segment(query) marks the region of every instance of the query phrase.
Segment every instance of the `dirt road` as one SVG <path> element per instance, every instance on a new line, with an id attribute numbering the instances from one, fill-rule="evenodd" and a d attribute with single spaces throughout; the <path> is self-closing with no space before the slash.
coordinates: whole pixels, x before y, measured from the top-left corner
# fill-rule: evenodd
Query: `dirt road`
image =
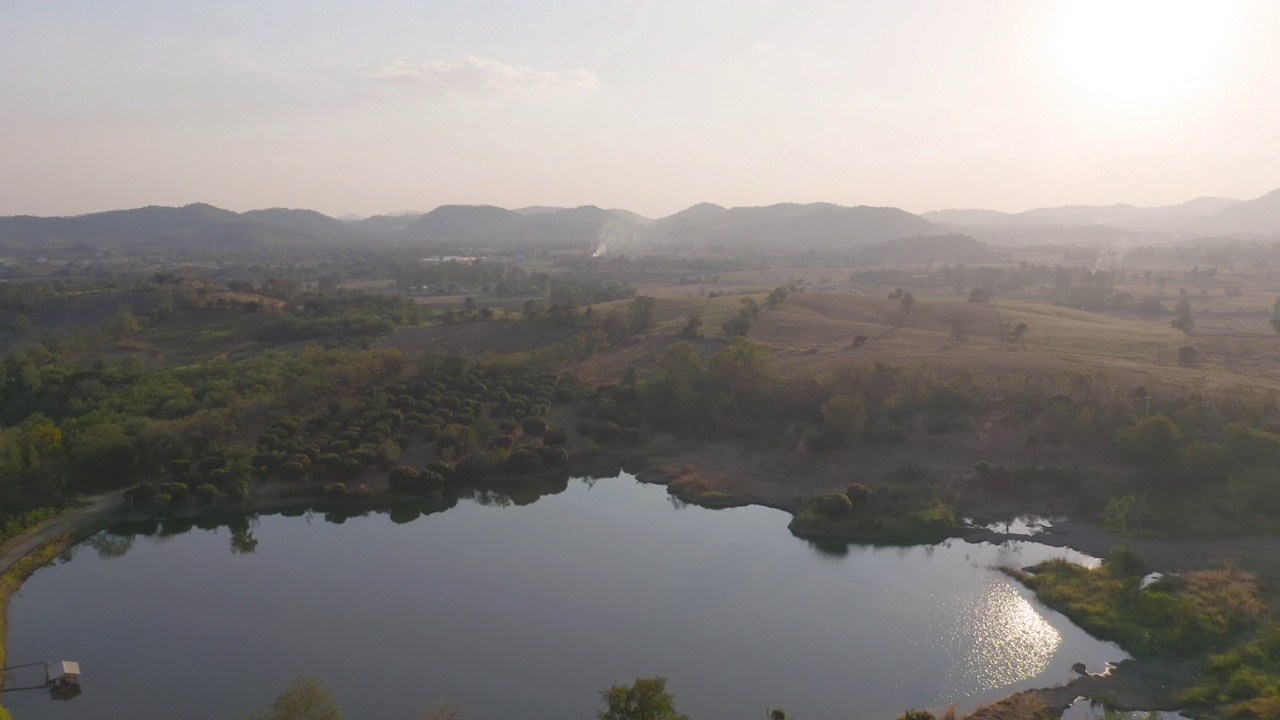
<path id="1" fill-rule="evenodd" d="M 6 573 L 25 557 L 46 544 L 69 535 L 75 541 L 94 532 L 122 507 L 124 501 L 119 493 L 89 497 L 83 505 L 69 510 L 28 530 L 0 546 L 0 574 Z"/>

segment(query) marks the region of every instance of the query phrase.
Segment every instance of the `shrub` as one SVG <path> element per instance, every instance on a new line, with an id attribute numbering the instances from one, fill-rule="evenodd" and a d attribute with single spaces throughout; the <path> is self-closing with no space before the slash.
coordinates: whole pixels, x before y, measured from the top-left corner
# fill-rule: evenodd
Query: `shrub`
<path id="1" fill-rule="evenodd" d="M 508 434 L 513 433 L 520 427 L 520 424 L 513 420 L 509 419 L 506 419 L 499 422 L 498 426 L 501 431 Z"/>
<path id="2" fill-rule="evenodd" d="M 437 460 L 427 464 L 423 472 L 426 473 L 433 473 L 442 478 L 445 483 L 450 482 L 454 479 L 456 471 L 454 465 L 442 460 Z"/>
<path id="3" fill-rule="evenodd" d="M 825 514 L 834 516 L 846 513 L 852 508 L 852 504 L 849 498 L 843 493 L 833 493 L 824 494 L 817 499 L 817 506 L 818 510 Z"/>
<path id="4" fill-rule="evenodd" d="M 552 428 L 547 430 L 543 437 L 543 444 L 549 446 L 562 445 L 566 445 L 569 440 L 568 433 L 562 429 L 558 428 Z"/>
<path id="5" fill-rule="evenodd" d="M 415 492 L 420 490 L 419 475 L 418 471 L 411 467 L 405 466 L 400 466 L 391 470 L 389 474 L 389 483 L 392 488 L 398 491 L 405 492 Z"/>
<path id="6" fill-rule="evenodd" d="M 589 421 L 583 420 L 576 423 L 575 430 L 579 436 L 590 437 L 594 434 L 595 425 Z"/>
<path id="7" fill-rule="evenodd" d="M 544 446 L 537 448 L 538 453 L 547 466 L 555 467 L 567 464 L 569 457 L 567 450 L 562 445 Z"/>
<path id="8" fill-rule="evenodd" d="M 511 453 L 507 460 L 508 467 L 512 472 L 521 473 L 530 473 L 538 471 L 545 467 L 545 463 L 542 457 L 535 451 L 529 448 L 522 447 Z"/>
<path id="9" fill-rule="evenodd" d="M 852 508 L 857 508 L 863 506 L 870 500 L 873 491 L 866 485 L 859 483 L 853 483 L 846 488 L 845 495 L 850 502 Z"/>
<path id="10" fill-rule="evenodd" d="M 975 464 L 973 467 L 974 472 L 979 475 L 985 475 L 991 472 L 992 466 L 990 462 L 984 459 Z"/>
<path id="11" fill-rule="evenodd" d="M 521 427 L 525 434 L 535 436 L 541 436 L 547 431 L 547 424 L 544 418 L 534 416 L 526 418 L 522 421 Z"/>
<path id="12" fill-rule="evenodd" d="M 515 445 L 515 439 L 512 435 L 503 434 L 494 437 L 489 444 L 489 448 L 510 449 Z"/>
<path id="13" fill-rule="evenodd" d="M 211 503 L 215 500 L 218 490 L 217 486 L 207 483 L 197 486 L 194 490 L 194 494 L 201 500 L 207 503 Z"/>
<path id="14" fill-rule="evenodd" d="M 632 427 L 628 427 L 622 429 L 619 435 L 619 440 L 624 443 L 629 444 L 638 444 L 640 441 L 640 433 L 639 429 Z"/>
<path id="15" fill-rule="evenodd" d="M 169 504 L 175 506 L 183 504 L 187 500 L 189 492 L 189 487 L 187 484 L 178 482 L 167 482 L 159 484 L 159 492 L 166 495 L 170 498 Z"/>
<path id="16" fill-rule="evenodd" d="M 342 483 L 331 483 L 323 486 L 322 491 L 325 498 L 332 499 L 343 499 L 347 497 L 348 493 L 346 486 Z"/>

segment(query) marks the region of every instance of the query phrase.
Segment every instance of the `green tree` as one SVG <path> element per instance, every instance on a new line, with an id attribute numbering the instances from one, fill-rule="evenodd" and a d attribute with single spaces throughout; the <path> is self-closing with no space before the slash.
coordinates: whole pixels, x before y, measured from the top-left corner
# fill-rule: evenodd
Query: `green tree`
<path id="1" fill-rule="evenodd" d="M 736 338 L 732 343 L 715 354 L 708 363 L 711 373 L 728 392 L 734 408 L 735 415 L 741 416 L 741 401 L 748 396 L 761 394 L 772 386 L 777 376 L 772 350 L 766 345 L 749 341 L 744 338 Z"/>
<path id="2" fill-rule="evenodd" d="M 901 314 L 901 319 L 900 324 L 906 325 L 909 320 L 911 313 L 916 303 L 916 299 L 912 293 L 907 292 L 902 295 L 900 300 Z"/>
<path id="3" fill-rule="evenodd" d="M 657 303 L 656 299 L 650 296 L 637 296 L 632 301 L 627 312 L 627 325 L 629 332 L 633 335 L 637 335 L 647 331 L 653 327 Z"/>
<path id="4" fill-rule="evenodd" d="M 674 696 L 666 690 L 666 677 L 652 677 L 648 678 L 637 678 L 633 685 L 617 684 L 600 693 L 605 707 L 597 713 L 599 720 L 688 720 L 687 716 L 676 710 Z"/>
<path id="5" fill-rule="evenodd" d="M 702 337 L 701 328 L 703 324 L 703 317 L 701 312 L 695 311 L 689 315 L 685 323 L 680 330 L 681 337 L 689 339 L 694 339 Z M 1280 334 L 1280 329 L 1276 331 Z"/>
<path id="6" fill-rule="evenodd" d="M 1161 466 L 1173 461 L 1181 436 L 1177 427 L 1169 418 L 1162 415 L 1151 415 L 1140 420 L 1131 427 L 1116 434 L 1116 441 L 1119 448 L 1136 461 L 1149 466 Z"/>
<path id="7" fill-rule="evenodd" d="M 279 694 L 270 707 L 247 716 L 244 720 L 342 720 L 343 716 L 332 693 L 319 678 L 312 676 L 305 676 L 294 679 L 288 687 Z"/>

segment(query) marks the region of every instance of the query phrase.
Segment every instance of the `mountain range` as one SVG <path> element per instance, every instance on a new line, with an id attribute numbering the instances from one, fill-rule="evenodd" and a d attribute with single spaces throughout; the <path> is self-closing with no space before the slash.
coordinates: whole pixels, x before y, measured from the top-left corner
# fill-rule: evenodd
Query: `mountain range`
<path id="1" fill-rule="evenodd" d="M 489 205 L 444 205 L 428 212 L 339 219 L 306 209 L 271 208 L 238 213 L 199 203 L 176 208 L 155 206 L 67 217 L 0 216 L 0 251 L 12 253 L 64 250 L 93 253 L 105 249 L 143 248 L 177 240 L 230 251 L 277 246 L 307 246 L 378 242 L 464 246 L 477 243 L 518 246 L 523 243 L 577 246 L 646 244 L 676 246 L 774 247 L 834 249 L 860 247 L 898 238 L 961 233 L 996 244 L 1219 236 L 1280 235 L 1280 189 L 1249 201 L 1204 197 L 1168 207 L 1137 207 L 1129 205 L 1051 207 L 1016 213 L 971 209 L 942 210 L 916 215 L 897 208 L 788 203 L 757 207 L 727 207 L 703 202 L 664 218 L 650 219 L 626 210 L 584 206 L 573 208 L 536 206 L 511 210 Z"/>

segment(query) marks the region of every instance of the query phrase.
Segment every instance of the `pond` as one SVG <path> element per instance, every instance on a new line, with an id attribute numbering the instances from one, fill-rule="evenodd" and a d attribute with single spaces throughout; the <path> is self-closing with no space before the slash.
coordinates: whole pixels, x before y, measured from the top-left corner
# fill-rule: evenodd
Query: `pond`
<path id="1" fill-rule="evenodd" d="M 1077 661 L 1096 671 L 1127 656 L 1116 646 L 1093 639 L 995 569 L 997 564 L 1024 566 L 1056 556 L 1089 563 L 1078 552 L 1023 542 L 998 546 L 954 541 L 934 547 L 817 546 L 788 534 L 786 513 L 758 507 L 716 511 L 678 504 L 663 489 L 623 476 L 596 481 L 563 481 L 546 497 L 524 492 L 517 505 L 493 496 L 462 500 L 444 512 L 416 517 L 416 510 L 349 518 L 267 515 L 232 527 L 141 535 L 105 533 L 80 546 L 71 561 L 38 571 L 14 598 L 9 615 L 9 663 L 78 659 L 83 669 L 83 695 L 65 703 L 38 693 L 8 693 L 5 702 L 19 720 L 51 718 L 232 720 L 266 704 L 297 675 L 318 675 L 334 690 L 350 719 L 413 720 L 438 699 L 453 699 L 469 720 L 594 718 L 601 688 L 641 676 L 665 675 L 681 709 L 695 719 L 763 717 L 765 707 L 779 705 L 805 720 L 893 718 L 908 707 L 974 706 L 1021 689 L 1067 682 Z"/>

